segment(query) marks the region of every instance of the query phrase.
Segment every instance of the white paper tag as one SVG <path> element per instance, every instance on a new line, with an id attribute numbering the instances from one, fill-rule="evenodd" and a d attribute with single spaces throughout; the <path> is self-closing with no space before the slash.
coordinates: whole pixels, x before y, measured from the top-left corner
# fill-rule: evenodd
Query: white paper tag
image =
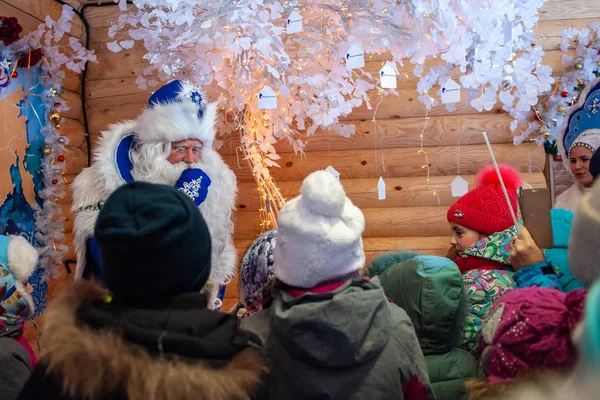
<path id="1" fill-rule="evenodd" d="M 388 61 L 381 69 L 379 72 L 380 78 L 380 83 L 382 88 L 386 88 L 397 89 L 397 74 L 395 70 L 391 64 Z"/>
<path id="2" fill-rule="evenodd" d="M 460 102 L 461 97 L 460 90 L 460 85 L 456 82 L 449 78 L 442 87 L 441 94 L 441 100 L 444 104 Z"/>
<path id="3" fill-rule="evenodd" d="M 468 192 L 468 183 L 465 179 L 460 176 L 458 176 L 452 181 L 451 186 L 452 196 L 455 197 L 460 197 L 464 195 Z"/>
<path id="4" fill-rule="evenodd" d="M 346 61 L 347 69 L 351 70 L 352 69 L 362 68 L 365 66 L 364 53 L 363 49 L 356 45 L 352 45 L 346 53 Z"/>
<path id="5" fill-rule="evenodd" d="M 502 27 L 503 27 L 504 40 L 504 44 L 508 44 L 512 39 L 512 29 L 513 31 L 512 22 L 507 18 L 509 17 L 505 17 Z"/>
<path id="6" fill-rule="evenodd" d="M 378 186 L 378 200 L 385 200 L 386 198 L 386 185 L 382 177 L 380 177 L 378 183 L 377 188 Z"/>
<path id="7" fill-rule="evenodd" d="M 297 11 L 293 11 L 287 19 L 286 21 L 287 27 L 287 34 L 289 34 L 298 33 L 302 31 L 302 17 Z"/>
<path id="8" fill-rule="evenodd" d="M 336 169 L 331 166 L 329 166 L 324 170 L 330 173 L 334 176 L 339 179 L 340 175 L 340 174 Z"/>
<path id="9" fill-rule="evenodd" d="M 258 105 L 259 109 L 273 109 L 277 108 L 277 102 L 276 95 L 275 91 L 268 86 L 265 86 L 258 95 Z"/>

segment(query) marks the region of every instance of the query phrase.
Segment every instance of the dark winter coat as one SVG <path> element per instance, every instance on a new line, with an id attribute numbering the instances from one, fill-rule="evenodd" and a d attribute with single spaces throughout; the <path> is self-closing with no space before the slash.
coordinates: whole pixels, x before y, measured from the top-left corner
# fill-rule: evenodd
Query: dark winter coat
<path id="1" fill-rule="evenodd" d="M 469 352 L 458 348 L 463 338 L 463 325 L 469 309 L 469 302 L 463 287 L 463 280 L 460 272 L 455 263 L 445 257 L 425 256 L 417 256 L 386 268 L 376 278 L 392 301 L 405 310 L 412 321 L 427 364 L 430 380 L 438 400 L 466 400 L 468 396 L 465 386 L 465 381 L 483 376 L 476 360 Z"/>
<path id="2" fill-rule="evenodd" d="M 246 399 L 259 388 L 264 367 L 261 356 L 255 349 L 259 340 L 250 333 L 238 331 L 235 317 L 207 310 L 205 296 L 193 293 L 178 296 L 169 304 L 156 305 L 152 308 L 119 307 L 114 304 L 105 304 L 106 291 L 88 282 L 78 282 L 64 292 L 45 315 L 45 342 L 48 351 L 21 392 L 19 399 L 26 400 L 40 399 L 53 400 L 81 399 L 94 400 L 123 399 L 131 400 Z"/>
<path id="3" fill-rule="evenodd" d="M 305 400 L 318 399 L 355 400 L 434 399 L 423 357 L 412 324 L 404 311 L 387 300 L 381 288 L 363 279 L 352 279 L 333 291 L 317 294 L 307 293 L 295 298 L 287 292 L 276 290 L 271 307 L 242 320 L 242 327 L 258 334 L 265 344 L 263 348 L 271 372 L 267 378 L 267 399 Z"/>
<path id="4" fill-rule="evenodd" d="M 16 399 L 22 387 L 23 387 L 30 375 L 31 359 L 26 349 L 14 339 L 9 337 L 0 337 L 0 398 L 3 400 L 12 400 Z"/>

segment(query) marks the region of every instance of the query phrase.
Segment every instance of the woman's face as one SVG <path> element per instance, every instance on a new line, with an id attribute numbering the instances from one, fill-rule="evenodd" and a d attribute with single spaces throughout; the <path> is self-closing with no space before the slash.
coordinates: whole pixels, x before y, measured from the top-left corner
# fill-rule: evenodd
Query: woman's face
<path id="1" fill-rule="evenodd" d="M 470 247 L 478 241 L 484 238 L 484 235 L 463 226 L 455 223 L 451 223 L 452 235 L 450 243 L 457 251 L 458 257 L 462 256 L 464 250 Z"/>
<path id="2" fill-rule="evenodd" d="M 593 177 L 589 171 L 589 167 L 591 156 L 593 155 L 592 151 L 582 146 L 577 146 L 572 149 L 570 153 L 570 165 L 571 171 L 575 177 L 578 183 L 585 187 L 590 187 L 593 182 Z"/>

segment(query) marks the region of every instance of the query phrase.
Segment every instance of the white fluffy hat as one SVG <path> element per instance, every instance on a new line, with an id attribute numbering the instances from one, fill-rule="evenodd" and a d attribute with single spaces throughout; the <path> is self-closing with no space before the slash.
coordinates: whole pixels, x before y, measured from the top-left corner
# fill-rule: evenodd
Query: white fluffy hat
<path id="1" fill-rule="evenodd" d="M 313 288 L 324 282 L 348 275 L 364 267 L 365 258 L 362 239 L 365 223 L 363 213 L 345 195 L 344 189 L 338 179 L 327 171 L 317 171 L 310 174 L 304 181 L 301 188 L 301 195 L 287 202 L 280 212 L 278 221 L 277 245 L 275 249 L 275 276 L 288 285 L 301 288 Z"/>
<path id="2" fill-rule="evenodd" d="M 175 80 L 161 87 L 150 97 L 147 108 L 137 120 L 135 129 L 136 133 L 136 138 L 140 143 L 161 142 L 172 142 L 189 139 L 197 139 L 201 141 L 204 148 L 212 149 L 215 134 L 214 127 L 217 111 L 217 103 L 206 103 L 200 88 L 186 81 Z"/>

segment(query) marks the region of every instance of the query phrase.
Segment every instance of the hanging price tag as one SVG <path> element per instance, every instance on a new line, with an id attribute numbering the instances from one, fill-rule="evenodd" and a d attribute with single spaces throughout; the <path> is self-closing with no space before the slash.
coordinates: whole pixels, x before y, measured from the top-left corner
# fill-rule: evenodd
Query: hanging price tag
<path id="1" fill-rule="evenodd" d="M 340 174 L 336 169 L 331 166 L 328 166 L 325 170 L 330 173 L 334 176 L 339 179 L 340 178 Z"/>
<path id="2" fill-rule="evenodd" d="M 380 177 L 378 183 L 378 200 L 385 200 L 386 198 L 386 185 L 382 177 Z"/>
<path id="3" fill-rule="evenodd" d="M 277 108 L 277 104 L 276 95 L 275 91 L 268 86 L 265 86 L 258 95 L 258 105 L 259 109 L 273 109 Z"/>
<path id="4" fill-rule="evenodd" d="M 397 89 L 397 75 L 396 71 L 388 61 L 382 68 L 379 72 L 380 78 L 381 87 L 384 88 Z"/>
<path id="5" fill-rule="evenodd" d="M 289 34 L 298 33 L 302 31 L 302 17 L 297 11 L 293 11 L 287 19 L 286 21 L 287 27 L 287 34 Z"/>
<path id="6" fill-rule="evenodd" d="M 364 53 L 363 49 L 356 45 L 352 45 L 346 53 L 346 61 L 347 69 L 351 70 L 352 69 L 362 68 L 365 66 Z"/>
<path id="7" fill-rule="evenodd" d="M 460 90 L 460 85 L 452 79 L 448 79 L 442 87 L 441 94 L 441 99 L 444 104 L 460 102 L 461 97 Z"/>
<path id="8" fill-rule="evenodd" d="M 463 178 L 461 176 L 457 176 L 452 182 L 451 184 L 452 196 L 455 197 L 461 197 L 467 193 L 468 191 L 468 182 Z"/>

